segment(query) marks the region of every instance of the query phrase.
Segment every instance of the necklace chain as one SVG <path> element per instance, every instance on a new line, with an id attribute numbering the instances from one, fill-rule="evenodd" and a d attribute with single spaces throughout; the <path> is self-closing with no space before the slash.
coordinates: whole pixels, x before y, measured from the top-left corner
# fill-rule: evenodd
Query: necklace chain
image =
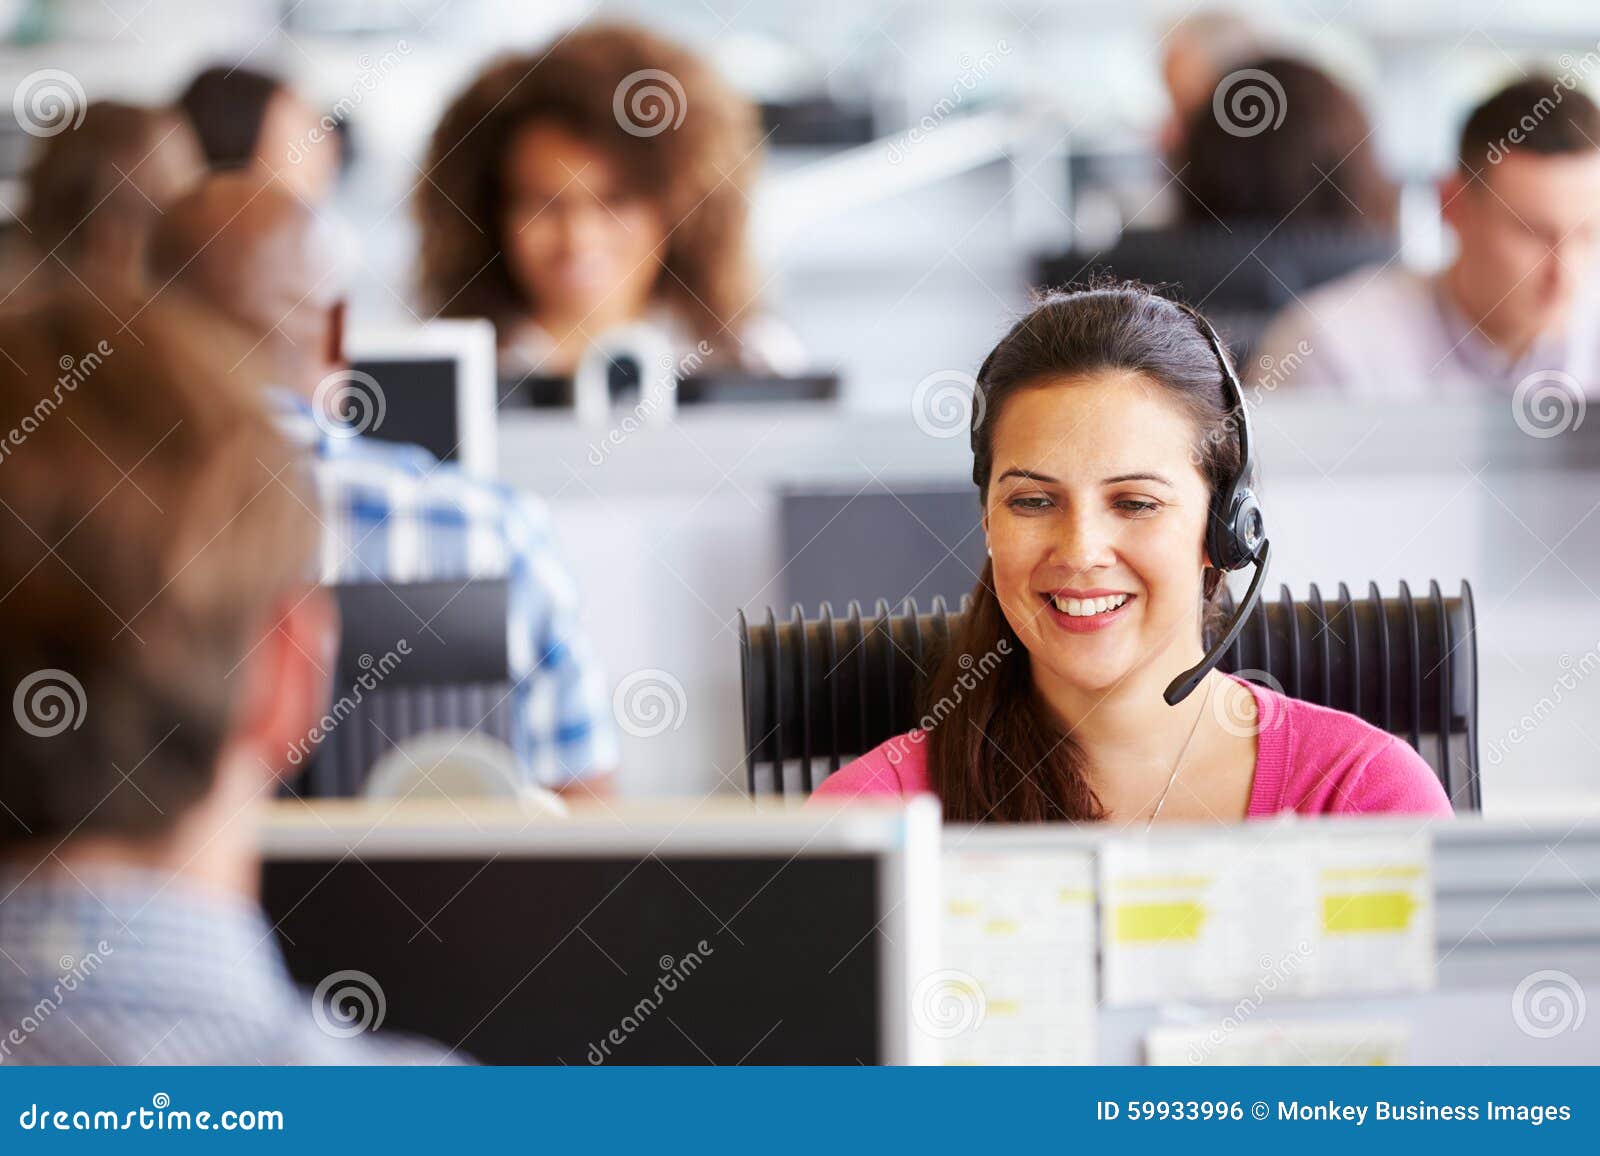
<path id="1" fill-rule="evenodd" d="M 1216 683 L 1214 679 L 1208 681 L 1207 692 L 1183 745 L 1178 754 L 1166 784 L 1151 814 L 1146 826 L 1147 831 L 1151 828 L 1161 811 L 1182 766 L 1183 761 L 1198 730 L 1199 723 L 1209 704 Z"/>

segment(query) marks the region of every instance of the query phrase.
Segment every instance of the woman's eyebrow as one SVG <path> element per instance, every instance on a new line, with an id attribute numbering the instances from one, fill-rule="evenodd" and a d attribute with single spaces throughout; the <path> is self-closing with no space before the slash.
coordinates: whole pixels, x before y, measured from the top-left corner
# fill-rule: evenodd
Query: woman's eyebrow
<path id="1" fill-rule="evenodd" d="M 1146 472 L 1133 472 L 1114 476 L 1103 479 L 1103 484 L 1109 485 L 1132 481 L 1153 481 L 1172 488 L 1176 488 L 1170 480 L 1164 476 L 1156 473 Z"/>
<path id="2" fill-rule="evenodd" d="M 1109 485 L 1132 481 L 1153 481 L 1172 488 L 1176 488 L 1172 482 L 1164 476 L 1153 472 L 1131 472 L 1108 477 L 1102 480 L 1102 484 Z M 1047 483 L 1059 483 L 1058 478 L 1034 470 L 1018 467 L 1013 467 L 1003 472 L 997 480 L 1013 477 Z"/>
<path id="3" fill-rule="evenodd" d="M 1055 483 L 1060 480 L 1052 476 L 1028 469 L 1017 467 L 1013 467 L 1003 472 L 997 480 L 1003 480 L 1009 477 L 1015 477 L 1047 483 Z"/>

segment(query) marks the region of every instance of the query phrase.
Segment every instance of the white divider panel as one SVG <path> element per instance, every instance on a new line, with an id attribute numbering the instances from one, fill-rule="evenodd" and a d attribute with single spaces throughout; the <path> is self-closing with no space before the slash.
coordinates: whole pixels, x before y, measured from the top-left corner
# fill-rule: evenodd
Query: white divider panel
<path id="1" fill-rule="evenodd" d="M 945 850 L 940 983 L 914 993 L 916 1022 L 923 1030 L 941 1036 L 943 1061 L 949 1064 L 1085 1064 L 1095 1062 L 1096 1002 L 1094 875 L 1091 854 L 1076 850 L 1009 852 Z"/>
<path id="2" fill-rule="evenodd" d="M 1166 840 L 1111 839 L 1099 851 L 1105 1003 L 1120 1006 L 1193 999 L 1260 998 L 1264 991 L 1298 995 L 1423 990 L 1433 986 L 1435 934 L 1430 839 L 1426 832 L 1338 833 L 1291 826 L 1243 840 L 1238 833 Z"/>

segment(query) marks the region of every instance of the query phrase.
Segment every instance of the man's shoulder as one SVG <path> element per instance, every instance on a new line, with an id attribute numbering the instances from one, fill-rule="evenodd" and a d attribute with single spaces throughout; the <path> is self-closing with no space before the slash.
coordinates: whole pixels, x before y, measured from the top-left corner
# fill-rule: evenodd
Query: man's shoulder
<path id="1" fill-rule="evenodd" d="M 1430 307 L 1430 283 L 1427 277 L 1407 268 L 1392 263 L 1378 266 L 1364 266 L 1318 286 L 1299 297 L 1302 307 L 1317 317 L 1323 328 L 1358 326 L 1371 322 L 1391 324 L 1408 323 L 1417 310 Z"/>

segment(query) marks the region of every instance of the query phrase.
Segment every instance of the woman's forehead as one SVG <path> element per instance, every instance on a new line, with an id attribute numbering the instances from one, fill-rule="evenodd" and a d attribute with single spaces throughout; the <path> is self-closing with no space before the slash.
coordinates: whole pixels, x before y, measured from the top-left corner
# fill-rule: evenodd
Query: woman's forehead
<path id="1" fill-rule="evenodd" d="M 1119 371 L 1086 377 L 1047 379 L 1015 391 L 1006 399 L 993 432 L 993 466 L 997 472 L 1017 465 L 1066 479 L 1114 466 L 1117 473 L 1162 466 L 1176 472 L 1181 462 L 1193 470 L 1192 451 L 1196 436 L 1193 419 L 1172 392 L 1138 373 Z"/>

